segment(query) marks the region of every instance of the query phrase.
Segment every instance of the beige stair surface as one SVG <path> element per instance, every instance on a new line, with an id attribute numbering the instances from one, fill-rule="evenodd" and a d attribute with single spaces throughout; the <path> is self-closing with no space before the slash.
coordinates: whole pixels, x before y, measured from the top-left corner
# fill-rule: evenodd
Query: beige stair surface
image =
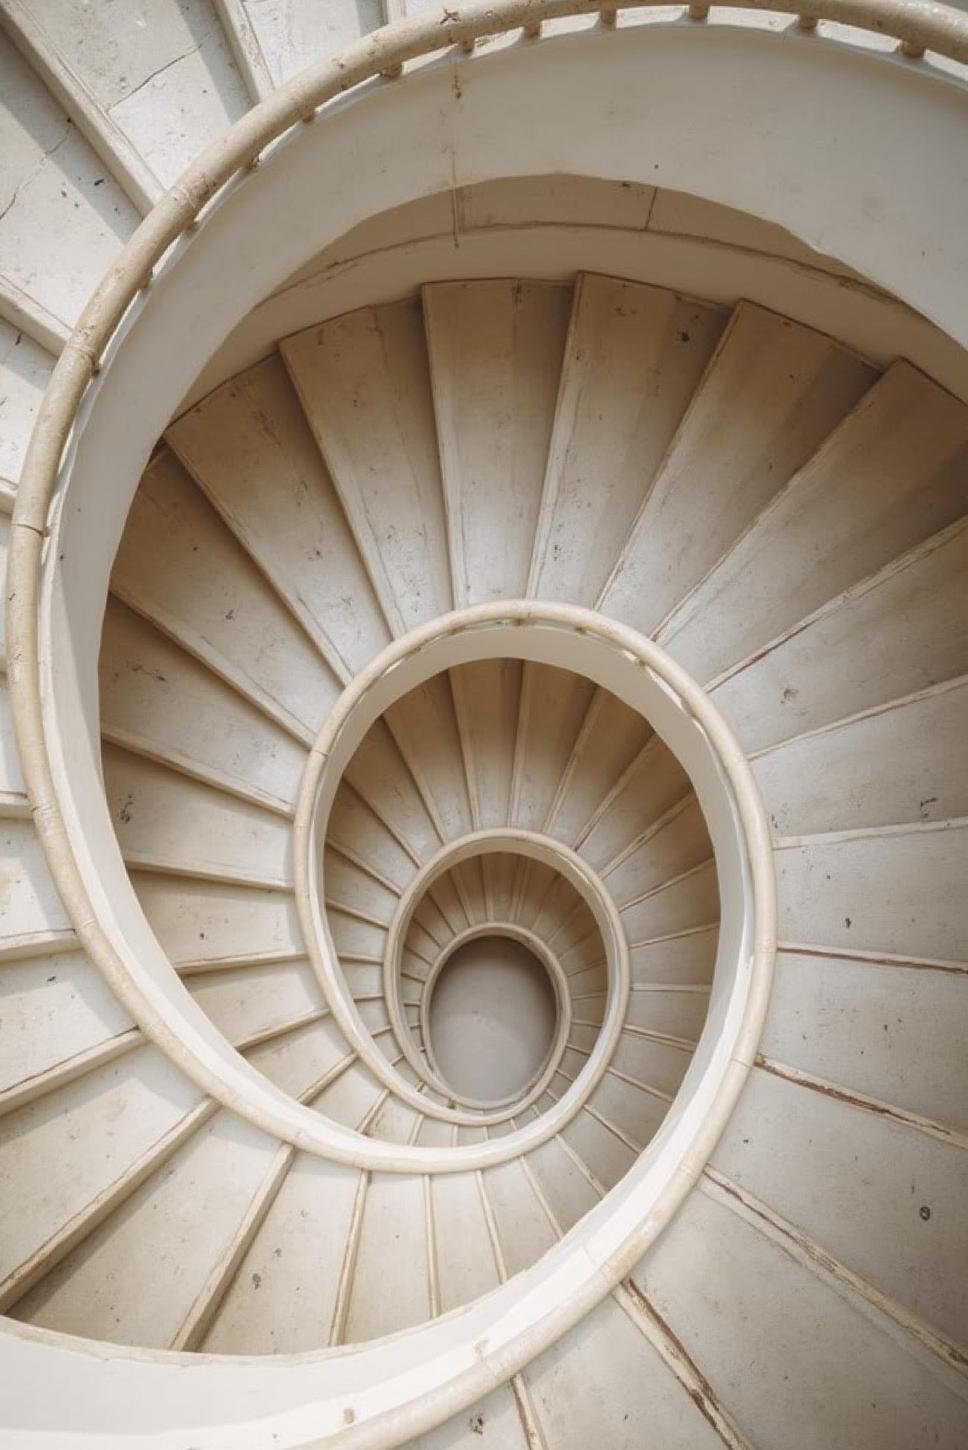
<path id="1" fill-rule="evenodd" d="M 851 198 L 829 149 L 829 258 L 741 187 L 729 201 L 634 178 L 624 142 L 606 165 L 593 148 L 621 135 L 633 47 L 665 47 L 680 97 L 683 43 L 742 86 L 747 50 L 813 67 L 817 108 L 844 106 L 837 66 L 871 102 L 862 155 L 903 95 L 910 132 L 945 182 L 954 125 L 968 123 L 968 32 L 955 10 L 874 0 L 808 15 L 511 2 L 436 10 L 417 1 L 0 0 L 0 565 L 5 572 L 0 727 L 0 1439 L 13 1450 L 350 1446 L 514 1450 L 961 1450 L 968 1442 L 966 1147 L 968 772 L 968 384 L 953 302 L 950 332 L 887 287 L 879 251 L 864 276 L 834 246 Z M 345 234 L 262 298 L 259 226 L 234 235 L 240 303 L 198 379 L 192 339 L 151 340 L 193 286 L 201 330 L 228 316 L 203 260 L 290 168 L 305 193 L 305 154 Z M 564 130 L 549 150 L 532 107 L 552 73 L 602 90 L 601 137 Z M 168 425 L 147 437 L 140 405 L 152 365 Z M 503 71 L 516 143 L 488 108 L 487 78 Z M 951 257 L 896 244 L 912 270 L 958 275 Z M 674 100 L 654 85 L 656 157 Z M 58 399 L 71 384 L 68 446 L 55 445 Z M 752 144 L 722 118 L 706 149 Z M 423 178 L 447 154 L 449 191 Z M 886 206 L 872 170 L 869 226 Z M 346 173 L 333 183 L 321 136 Z M 74 331 L 103 273 L 108 287 Z"/>

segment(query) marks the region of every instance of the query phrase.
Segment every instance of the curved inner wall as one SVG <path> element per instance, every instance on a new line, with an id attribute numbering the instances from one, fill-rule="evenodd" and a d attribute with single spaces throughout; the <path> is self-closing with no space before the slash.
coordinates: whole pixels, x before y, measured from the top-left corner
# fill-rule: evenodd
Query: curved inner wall
<path id="1" fill-rule="evenodd" d="M 499 935 L 482 936 L 458 946 L 443 967 L 433 989 L 429 1010 L 430 1045 L 442 1078 L 460 1094 L 483 1100 L 499 1100 L 524 1089 L 542 1068 L 553 1039 L 555 1024 L 555 996 L 544 966 L 524 944 Z"/>

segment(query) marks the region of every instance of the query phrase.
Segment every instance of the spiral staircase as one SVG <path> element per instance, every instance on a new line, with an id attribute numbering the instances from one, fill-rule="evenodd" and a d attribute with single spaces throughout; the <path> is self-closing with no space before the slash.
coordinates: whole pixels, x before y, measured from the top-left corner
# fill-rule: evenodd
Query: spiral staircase
<path id="1" fill-rule="evenodd" d="M 264 1450 L 311 1445 L 674 1450 L 961 1450 L 968 1442 L 967 992 L 968 16 L 921 0 L 826 0 L 805 10 L 514 0 L 455 5 L 245 0 L 0 0 L 0 508 L 6 575 L 2 690 L 0 991 L 0 1444 L 27 1450 Z"/>

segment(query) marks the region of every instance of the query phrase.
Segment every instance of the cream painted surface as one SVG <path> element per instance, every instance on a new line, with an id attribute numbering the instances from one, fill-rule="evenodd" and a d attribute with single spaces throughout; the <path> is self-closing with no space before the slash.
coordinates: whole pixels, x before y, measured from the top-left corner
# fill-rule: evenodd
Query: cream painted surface
<path id="1" fill-rule="evenodd" d="M 383 12 L 385 0 L 339 0 L 321 7 L 312 0 L 240 0 L 241 6 L 255 32 L 265 57 L 272 80 L 277 86 L 323 56 L 340 51 L 363 35 L 385 23 Z"/>
<path id="2" fill-rule="evenodd" d="M 552 1041 L 554 1020 L 554 997 L 543 966 L 523 945 L 496 937 L 484 937 L 465 944 L 449 959 L 436 984 L 430 1007 L 430 1033 L 436 1059 L 445 1080 L 464 1095 L 494 1100 L 509 1096 L 526 1084 L 539 1072 Z M 474 1043 L 472 1055 L 468 1053 L 468 1042 Z"/>
<path id="3" fill-rule="evenodd" d="M 244 113 L 250 103 L 213 5 L 207 0 L 108 0 L 101 4 L 78 7 L 67 0 L 19 0 L 24 10 L 40 26 L 45 46 L 59 52 L 77 74 L 88 93 L 123 132 L 163 185 L 169 187 L 207 142 Z"/>
<path id="4" fill-rule="evenodd" d="M 181 1040 L 145 1041 L 76 940 L 38 850 L 14 753 L 4 755 L 3 1029 L 18 1035 L 0 1121 L 6 1202 L 3 1355 L 13 1444 L 97 1441 L 262 1445 L 269 1422 L 279 1443 L 569 1446 L 657 1433 L 666 1445 L 772 1446 L 796 1426 L 805 1446 L 959 1445 L 965 1439 L 964 1319 L 958 1296 L 965 1131 L 959 1045 L 964 928 L 957 915 L 966 815 L 954 771 L 963 713 L 963 408 L 914 366 L 956 383 L 964 359 L 926 323 L 805 245 L 823 243 L 954 326 L 958 187 L 946 181 L 960 82 L 889 52 L 891 40 L 779 36 L 779 20 L 726 12 L 709 26 L 623 17 L 618 38 L 565 21 L 539 44 L 497 43 L 337 106 L 320 127 L 338 170 L 313 184 L 341 230 L 339 161 L 369 239 L 345 239 L 342 267 L 290 288 L 239 329 L 212 368 L 286 314 L 298 336 L 181 419 L 150 467 L 127 526 L 102 641 L 100 742 L 75 713 L 71 770 L 91 769 L 82 832 L 117 827 L 116 881 L 95 893 L 98 914 L 124 899 L 145 960 L 175 961 L 164 991 L 209 1044 L 232 1043 L 242 1097 L 268 1088 L 358 1155 L 340 1165 L 263 1133 L 189 1084 Z M 284 236 L 265 267 L 273 173 L 317 146 L 310 130 L 217 206 L 195 241 L 194 301 L 178 325 L 177 268 L 154 284 L 86 420 L 88 431 L 68 507 L 81 510 L 48 552 L 68 583 L 71 634 L 49 680 L 66 699 L 77 667 L 91 677 L 107 561 L 148 446 L 230 320 L 229 275 L 257 301 L 317 236 Z M 501 915 L 538 934 L 567 975 L 573 1016 L 547 1092 L 492 1126 L 450 1110 L 421 1059 L 421 995 L 446 942 Z M 651 630 L 704 679 L 751 760 L 773 829 L 781 935 L 777 985 L 754 1066 L 762 991 L 730 1057 L 725 957 L 744 961 L 735 905 L 771 854 L 751 778 L 701 690 L 678 684 L 743 787 L 723 805 L 695 748 L 683 754 L 708 820 L 664 744 L 672 702 L 656 693 L 650 728 L 613 694 L 627 665 L 599 669 L 586 633 L 603 627 L 636 658 L 637 638 L 573 610 L 550 655 L 509 645 L 530 631 L 497 621 L 528 583 Z M 391 639 L 465 601 L 502 600 L 486 634 L 391 707 L 376 687 L 374 725 L 333 806 L 326 852 L 327 911 L 361 1037 L 347 1039 L 308 958 L 297 910 L 300 774 L 339 692 Z M 246 104 L 232 61 L 254 37 L 280 75 L 313 51 L 301 9 L 195 0 L 150 14 L 162 84 L 138 82 L 112 115 L 161 170 L 210 134 L 218 108 Z M 594 1055 L 609 1001 L 594 932 L 543 860 L 471 857 L 432 885 L 406 937 L 397 1021 L 380 965 L 394 906 L 438 848 L 487 826 L 551 836 L 599 872 L 629 944 L 629 1008 L 595 1089 L 561 1130 L 539 1141 Z M 78 250 L 61 269 L 62 231 L 45 232 L 51 286 L 21 291 L 22 238 L 47 211 L 31 175 L 15 192 L 15 267 L 0 289 L 0 313 L 28 335 L 8 348 L 12 482 L 47 357 L 60 346 L 96 243 L 78 193 Z M 574 125 L 582 170 L 601 135 L 580 113 L 607 86 L 621 178 L 638 140 L 626 110 L 660 59 L 668 71 L 647 87 L 658 157 L 629 189 L 598 179 L 501 180 L 524 162 L 555 171 Z M 791 121 L 800 82 L 816 119 L 816 171 L 794 144 L 779 186 L 733 142 L 755 105 Z M 83 175 L 127 174 L 98 105 L 114 106 L 113 52 L 77 56 L 90 146 L 74 138 Z M 676 49 L 703 63 L 704 159 L 679 115 Z M 139 376 L 134 347 L 166 305 L 176 347 Z M 410 117 L 425 128 L 398 175 L 368 173 L 385 135 L 401 146 Z M 388 253 L 381 214 L 410 188 L 437 190 L 399 214 L 415 240 Z M 214 246 L 251 195 L 255 225 L 221 265 Z M 109 510 L 80 493 L 81 464 L 101 474 Z M 352 149 L 368 112 L 386 112 L 370 153 Z M 342 4 L 327 20 L 343 35 L 373 22 Z M 737 799 L 755 846 L 745 861 L 729 816 Z M 58 1337 L 63 1329 L 145 1348 L 126 1351 Z M 58 1 L 43 23 L 87 39 Z M 616 502 L 607 520 L 593 514 L 601 475 Z M 706 1161 L 702 1178 L 657 1244 L 651 1242 Z M 113 425 L 102 409 L 129 367 Z M 838 125 L 850 128 L 854 152 L 830 144 Z M 172 56 L 181 25 L 194 35 L 187 55 Z M 715 1061 L 727 1090 L 703 1093 Z"/>
<path id="5" fill-rule="evenodd" d="M 41 334 L 33 340 L 49 348 L 66 338 L 90 292 L 137 226 L 138 214 L 61 109 L 4 35 L 0 35 L 0 91 L 5 99 L 0 124 L 0 188 L 0 270 L 4 279 L 3 294 L 12 296 L 28 319 L 38 319 Z"/>
<path id="6" fill-rule="evenodd" d="M 24 334 L 22 328 L 0 320 L 0 376 L 2 380 L 2 398 L 0 411 L 0 479 L 13 483 L 19 476 L 23 457 L 39 404 L 53 365 L 51 356 Z"/>

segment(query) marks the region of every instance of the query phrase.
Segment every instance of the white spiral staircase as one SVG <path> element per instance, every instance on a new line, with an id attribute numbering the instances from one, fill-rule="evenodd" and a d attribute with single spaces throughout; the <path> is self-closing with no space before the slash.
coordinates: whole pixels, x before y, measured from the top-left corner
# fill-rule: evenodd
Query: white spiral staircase
<path id="1" fill-rule="evenodd" d="M 968 1442 L 966 947 L 968 620 L 968 17 L 918 0 L 826 0 L 808 12 L 514 0 L 450 7 L 239 0 L 0 0 L 0 518 L 8 562 L 2 712 L 0 990 L 0 1444 L 26 1450 L 363 1446 L 738 1450 L 961 1450 Z"/>

